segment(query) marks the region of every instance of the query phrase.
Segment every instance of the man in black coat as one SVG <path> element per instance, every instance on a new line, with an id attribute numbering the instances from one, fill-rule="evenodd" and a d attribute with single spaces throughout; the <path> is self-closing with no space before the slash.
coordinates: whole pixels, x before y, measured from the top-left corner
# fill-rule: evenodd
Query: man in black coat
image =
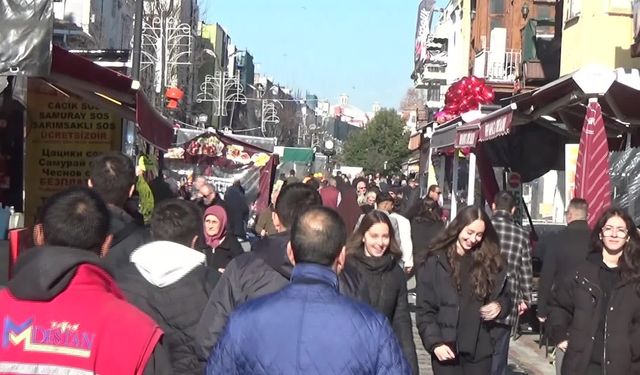
<path id="1" fill-rule="evenodd" d="M 290 236 L 288 230 L 294 222 L 295 218 L 310 208 L 323 206 L 319 193 L 310 186 L 300 183 L 293 183 L 284 185 L 277 200 L 273 217 L 275 226 L 279 229 L 279 233 L 258 240 L 252 247 L 252 251 L 241 255 L 233 259 L 227 266 L 219 282 L 216 286 L 203 313 L 197 328 L 196 346 L 201 360 L 206 361 L 219 336 L 222 332 L 230 315 L 236 307 L 245 302 L 257 297 L 278 291 L 289 283 L 293 267 L 288 258 L 286 251 Z"/>
<path id="2" fill-rule="evenodd" d="M 590 230 L 587 223 L 588 205 L 585 199 L 574 198 L 570 202 L 566 215 L 567 227 L 552 237 L 546 247 L 548 250 L 544 257 L 539 283 L 537 315 L 540 322 L 546 322 L 550 312 L 549 303 L 554 285 L 561 283 L 563 278 L 573 276 L 577 267 L 584 262 L 590 251 Z M 556 367 L 559 371 L 562 366 L 564 351 L 556 349 Z"/>
<path id="3" fill-rule="evenodd" d="M 589 252 L 590 230 L 587 223 L 588 205 L 584 199 L 574 198 L 570 202 L 566 215 L 567 227 L 553 237 L 548 245 L 549 250 L 543 259 L 543 263 L 539 286 L 539 295 L 537 311 L 537 315 L 543 322 L 547 317 L 549 312 L 548 305 L 548 300 L 550 296 L 552 287 L 562 277 L 573 274 L 578 265 L 584 262 Z"/>
<path id="4" fill-rule="evenodd" d="M 171 199 L 163 202 L 156 208 L 151 219 L 151 237 L 153 241 L 134 251 L 131 256 L 131 263 L 116 273 L 116 280 L 129 301 L 155 320 L 165 333 L 165 344 L 170 354 L 173 371 L 177 374 L 202 374 L 204 369 L 203 363 L 198 360 L 192 345 L 195 338 L 197 324 L 207 303 L 210 294 L 219 278 L 219 273 L 212 268 L 204 266 L 205 256 L 202 252 L 192 249 L 202 231 L 201 217 L 195 204 L 183 200 Z"/>
<path id="5" fill-rule="evenodd" d="M 231 187 L 229 187 L 225 193 L 225 203 L 228 208 L 227 211 L 229 222 L 229 231 L 240 240 L 245 240 L 247 235 L 246 228 L 250 211 L 249 207 L 246 201 L 245 192 L 241 185 L 240 181 L 235 181 Z"/>
<path id="6" fill-rule="evenodd" d="M 134 192 L 136 175 L 133 161 L 125 155 L 119 152 L 110 152 L 98 156 L 91 161 L 91 165 L 88 186 L 99 194 L 106 203 L 110 213 L 110 223 L 109 234 L 113 236 L 112 244 L 104 259 L 107 268 L 113 271 L 128 264 L 132 251 L 148 241 L 148 231 L 133 218 L 130 214 L 125 211 L 125 205 Z"/>

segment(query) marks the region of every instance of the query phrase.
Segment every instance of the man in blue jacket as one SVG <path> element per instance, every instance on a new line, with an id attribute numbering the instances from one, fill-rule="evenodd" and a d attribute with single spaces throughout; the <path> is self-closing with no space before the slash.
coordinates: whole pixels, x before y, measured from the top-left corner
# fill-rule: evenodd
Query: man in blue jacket
<path id="1" fill-rule="evenodd" d="M 240 306 L 231 316 L 223 334 L 212 352 L 207 365 L 207 374 L 410 374 L 411 372 L 391 327 L 385 318 L 368 306 L 354 301 L 339 294 L 337 273 L 342 270 L 345 260 L 345 244 L 347 235 L 344 223 L 337 213 L 327 208 L 317 207 L 307 211 L 296 219 L 292 227 L 291 238 L 287 248 L 287 254 L 294 267 L 290 284 L 278 292 L 252 300 Z"/>

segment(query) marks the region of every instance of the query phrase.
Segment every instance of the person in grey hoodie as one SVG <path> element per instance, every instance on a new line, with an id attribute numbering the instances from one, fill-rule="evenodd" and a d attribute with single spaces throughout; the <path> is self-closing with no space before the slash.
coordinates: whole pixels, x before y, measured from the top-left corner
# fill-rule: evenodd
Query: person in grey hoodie
<path id="1" fill-rule="evenodd" d="M 174 372 L 180 374 L 203 374 L 204 364 L 198 360 L 193 345 L 197 324 L 207 303 L 210 294 L 221 275 L 216 270 L 205 266 L 205 254 L 192 248 L 202 233 L 200 213 L 195 203 L 171 198 L 157 206 L 151 218 L 150 229 L 152 241 L 131 253 L 130 264 L 116 272 L 116 281 L 129 301 L 156 321 L 165 333 L 165 345 L 169 353 Z"/>

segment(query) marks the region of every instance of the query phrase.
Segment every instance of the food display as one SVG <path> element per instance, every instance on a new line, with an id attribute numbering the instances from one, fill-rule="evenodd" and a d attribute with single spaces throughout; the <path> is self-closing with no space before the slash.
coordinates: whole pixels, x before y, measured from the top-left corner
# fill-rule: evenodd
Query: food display
<path id="1" fill-rule="evenodd" d="M 270 159 L 269 155 L 265 153 L 257 153 L 251 156 L 251 160 L 254 164 L 254 165 L 258 167 L 262 167 L 266 165 Z"/>
<path id="2" fill-rule="evenodd" d="M 165 153 L 164 157 L 168 159 L 180 159 L 184 158 L 184 156 L 185 150 L 181 147 L 177 147 L 175 148 L 171 148 Z"/>
<path id="3" fill-rule="evenodd" d="M 191 155 L 221 156 L 224 146 L 224 144 L 217 137 L 213 136 L 203 137 L 193 141 L 187 146 L 186 152 Z"/>
<path id="4" fill-rule="evenodd" d="M 228 145 L 226 149 L 226 157 L 227 159 L 236 163 L 245 165 L 252 162 L 251 157 L 249 153 L 245 152 L 243 146 L 235 145 Z"/>

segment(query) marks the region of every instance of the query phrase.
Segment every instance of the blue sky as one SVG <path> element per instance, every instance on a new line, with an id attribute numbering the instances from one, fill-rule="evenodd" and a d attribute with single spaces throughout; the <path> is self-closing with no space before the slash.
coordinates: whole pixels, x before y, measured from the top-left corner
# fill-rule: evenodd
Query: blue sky
<path id="1" fill-rule="evenodd" d="M 250 50 L 259 66 L 258 72 L 272 76 L 275 81 L 292 88 L 310 92 L 335 103 L 341 93 L 350 95 L 351 103 L 369 112 L 374 102 L 378 102 L 385 107 L 398 107 L 407 89 L 412 86 L 413 51 L 417 12 L 419 0 L 203 0 L 200 4 L 205 13 L 205 21 L 209 23 L 218 22 L 225 28 L 238 48 Z"/>

